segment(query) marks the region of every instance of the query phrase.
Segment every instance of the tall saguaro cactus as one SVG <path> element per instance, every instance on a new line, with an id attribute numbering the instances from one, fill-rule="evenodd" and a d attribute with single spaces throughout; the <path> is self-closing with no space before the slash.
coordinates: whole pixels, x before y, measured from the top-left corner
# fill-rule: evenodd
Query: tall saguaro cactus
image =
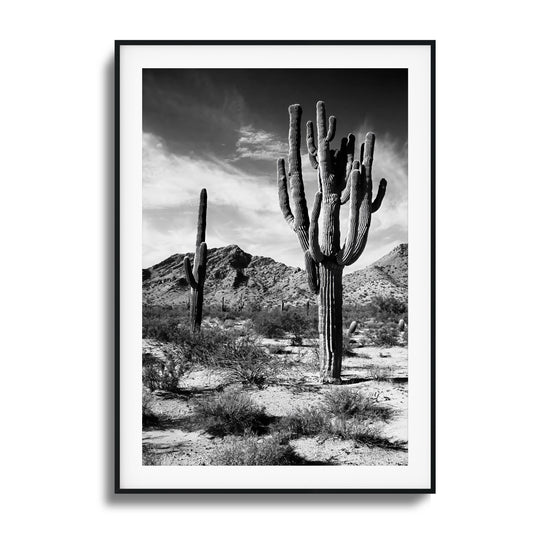
<path id="1" fill-rule="evenodd" d="M 352 133 L 342 139 L 339 150 L 332 150 L 329 146 L 335 135 L 336 118 L 332 115 L 326 123 L 325 102 L 318 101 L 316 108 L 317 136 L 316 140 L 312 121 L 307 123 L 307 147 L 311 165 L 317 172 L 319 189 L 315 196 L 313 208 L 309 217 L 305 195 L 300 153 L 301 135 L 301 106 L 297 104 L 289 106 L 289 154 L 288 187 L 284 159 L 278 159 L 278 191 L 281 211 L 289 226 L 295 231 L 304 254 L 310 289 L 317 296 L 319 312 L 320 366 L 321 380 L 327 382 L 340 382 L 343 350 L 342 315 L 342 275 L 344 267 L 353 264 L 361 255 L 366 245 L 372 214 L 379 209 L 385 194 L 387 182 L 382 178 L 374 201 L 372 201 L 372 168 L 375 138 L 374 133 L 367 133 L 360 149 L 359 160 L 355 154 L 355 137 Z M 344 243 L 340 243 L 340 207 L 349 201 L 349 224 Z M 294 214 L 291 208 L 290 196 L 293 204 Z"/>
<path id="2" fill-rule="evenodd" d="M 207 201 L 207 193 L 206 189 L 202 189 L 200 195 L 200 201 L 198 215 L 196 246 L 193 268 L 187 255 L 184 260 L 184 266 L 186 278 L 191 288 L 191 292 L 190 299 L 191 303 L 190 308 L 191 330 L 197 332 L 201 329 L 204 289 L 204 285 L 206 274 L 207 252 L 207 246 L 205 241 L 206 227 Z"/>

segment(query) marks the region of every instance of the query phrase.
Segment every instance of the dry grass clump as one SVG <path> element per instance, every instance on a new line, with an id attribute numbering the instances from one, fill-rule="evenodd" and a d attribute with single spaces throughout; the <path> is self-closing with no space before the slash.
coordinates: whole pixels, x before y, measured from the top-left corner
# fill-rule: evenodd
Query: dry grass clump
<path id="1" fill-rule="evenodd" d="M 285 438 L 280 433 L 262 438 L 255 435 L 247 435 L 243 437 L 226 437 L 222 445 L 213 455 L 210 460 L 211 465 L 284 465 L 298 464 L 299 460 L 294 451 Z"/>
<path id="2" fill-rule="evenodd" d="M 279 359 L 274 356 L 251 334 L 243 334 L 218 327 L 206 327 L 199 333 L 191 333 L 187 326 L 174 325 L 168 329 L 163 329 L 165 338 L 171 345 L 169 349 L 163 352 L 164 356 L 157 357 L 149 353 L 143 354 L 143 384 L 150 390 L 178 391 L 180 378 L 195 365 L 210 369 L 217 369 L 225 371 L 231 380 L 262 387 L 270 380 L 274 379 L 279 369 Z"/>
<path id="3" fill-rule="evenodd" d="M 371 327 L 368 329 L 367 336 L 371 344 L 381 347 L 392 347 L 399 344 L 399 331 L 397 325 L 394 323 L 385 323 L 375 327 Z"/>
<path id="4" fill-rule="evenodd" d="M 374 398 L 366 396 L 352 389 L 337 389 L 329 392 L 322 403 L 316 406 L 296 410 L 294 413 L 281 419 L 276 425 L 276 429 L 290 438 L 295 438 L 307 436 L 317 436 L 323 439 L 334 437 L 353 441 L 355 445 L 393 449 L 405 449 L 406 442 L 400 441 L 392 441 L 382 434 L 383 423 L 388 421 L 393 417 L 394 413 L 390 407 L 381 405 Z"/>
<path id="5" fill-rule="evenodd" d="M 280 419 L 275 426 L 277 430 L 292 437 L 311 436 L 322 434 L 329 425 L 329 419 L 322 406 L 315 407 L 299 408 L 293 413 Z"/>
<path id="6" fill-rule="evenodd" d="M 219 436 L 230 434 L 260 433 L 264 432 L 269 422 L 269 418 L 266 414 L 264 408 L 255 404 L 251 398 L 242 392 L 230 391 L 226 391 L 213 397 L 207 397 L 197 401 L 195 408 L 195 413 L 200 423 L 202 423 L 211 434 Z"/>
<path id="7" fill-rule="evenodd" d="M 371 426 L 367 424 L 357 424 L 351 427 L 349 439 L 350 437 L 356 445 L 361 445 L 371 447 L 376 447 L 397 450 L 405 450 L 408 442 L 401 440 L 391 440 L 383 435 L 381 430 L 379 427 Z"/>
<path id="8" fill-rule="evenodd" d="M 324 398 L 325 409 L 328 414 L 338 418 L 357 418 L 361 420 L 381 421 L 386 422 L 392 418 L 394 413 L 392 409 L 388 406 L 379 404 L 374 398 L 365 395 L 358 391 L 347 388 L 342 388 L 329 391 Z"/>

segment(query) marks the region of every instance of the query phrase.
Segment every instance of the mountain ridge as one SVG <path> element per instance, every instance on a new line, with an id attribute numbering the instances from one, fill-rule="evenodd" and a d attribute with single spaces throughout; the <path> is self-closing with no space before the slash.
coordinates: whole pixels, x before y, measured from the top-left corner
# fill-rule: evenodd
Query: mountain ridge
<path id="1" fill-rule="evenodd" d="M 207 258 L 207 270 L 205 288 L 205 301 L 207 305 L 221 305 L 223 297 L 227 308 L 251 305 L 267 308 L 280 305 L 282 300 L 288 305 L 302 306 L 315 299 L 308 289 L 306 273 L 303 269 L 286 265 L 266 256 L 254 256 L 244 251 L 237 244 L 208 249 Z M 343 275 L 343 299 L 346 304 L 366 303 L 376 296 L 392 296 L 402 301 L 407 302 L 407 280 L 408 244 L 400 244 L 384 256 L 365 268 Z M 193 260 L 194 252 L 173 254 L 164 260 L 142 271 L 143 277 L 143 303 L 162 305 L 185 305 L 189 297 L 189 290 L 183 267 L 183 261 L 186 256 Z"/>

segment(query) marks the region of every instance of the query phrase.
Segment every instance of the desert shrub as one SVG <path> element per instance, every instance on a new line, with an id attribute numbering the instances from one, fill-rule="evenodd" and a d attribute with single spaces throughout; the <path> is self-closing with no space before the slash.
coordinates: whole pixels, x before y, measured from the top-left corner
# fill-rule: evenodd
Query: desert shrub
<path id="1" fill-rule="evenodd" d="M 407 323 L 408 311 L 408 305 L 392 296 L 388 297 L 377 296 L 372 298 L 370 302 L 363 304 L 355 304 L 353 305 L 347 304 L 343 306 L 343 327 L 348 329 L 352 321 L 356 321 L 360 324 L 366 323 L 372 320 L 382 323 L 393 322 L 397 324 L 400 319 L 404 319 Z"/>
<path id="2" fill-rule="evenodd" d="M 280 363 L 269 352 L 264 346 L 260 344 L 257 338 L 248 332 L 240 332 L 228 331 L 219 327 L 204 327 L 200 333 L 191 333 L 188 327 L 178 325 L 168 329 L 165 334 L 168 342 L 173 344 L 171 349 L 163 350 L 165 361 L 147 354 L 143 358 L 143 381 L 147 387 L 153 390 L 157 388 L 164 390 L 174 391 L 178 389 L 179 380 L 183 374 L 195 364 L 214 369 L 224 369 L 230 377 L 239 381 L 259 386 L 263 386 L 276 372 Z"/>
<path id="3" fill-rule="evenodd" d="M 367 335 L 370 342 L 376 346 L 390 347 L 394 346 L 398 344 L 398 331 L 396 325 L 388 323 L 374 328 L 369 328 Z"/>
<path id="4" fill-rule="evenodd" d="M 286 435 L 290 438 L 296 438 L 304 436 L 318 436 L 321 440 L 333 437 L 353 441 L 355 445 L 361 445 L 391 449 L 404 449 L 407 442 L 389 439 L 382 431 L 382 423 L 363 420 L 356 417 L 341 418 L 329 417 L 319 411 L 311 412 L 300 411 L 281 420 L 276 427 L 282 435 Z"/>
<path id="5" fill-rule="evenodd" d="M 290 438 L 295 438 L 303 436 L 318 436 L 322 438 L 334 437 L 353 441 L 357 444 L 380 447 L 400 447 L 404 444 L 391 441 L 386 437 L 382 435 L 379 425 L 390 420 L 393 415 L 393 410 L 387 406 L 379 405 L 376 398 L 369 397 L 351 389 L 335 389 L 326 394 L 322 403 L 312 407 L 298 409 L 293 413 L 279 420 L 276 424 L 276 430 Z"/>
<path id="6" fill-rule="evenodd" d="M 171 333 L 174 328 L 188 324 L 189 316 L 189 312 L 185 306 L 172 306 L 150 305 L 144 304 L 142 313 L 143 321 L 142 334 L 143 338 L 151 338 L 166 342 L 171 341 Z"/>
<path id="7" fill-rule="evenodd" d="M 142 424 L 143 428 L 147 428 L 157 426 L 161 424 L 163 417 L 155 412 L 154 407 L 154 402 L 149 391 L 143 389 L 142 402 Z"/>
<path id="8" fill-rule="evenodd" d="M 166 342 L 172 345 L 166 348 L 162 347 L 161 356 L 157 357 L 149 353 L 143 353 L 143 384 L 151 390 L 159 389 L 174 392 L 179 389 L 179 381 L 183 374 L 195 364 L 199 364 L 207 366 L 222 358 L 219 352 L 228 338 L 232 338 L 231 334 L 227 334 L 220 328 L 211 328 L 200 333 L 192 333 L 188 326 L 178 325 L 172 325 L 160 330 L 159 340 L 166 338 Z"/>
<path id="9" fill-rule="evenodd" d="M 260 335 L 273 338 L 276 337 L 281 337 L 285 335 L 286 329 L 285 317 L 283 313 L 277 310 L 273 310 L 271 311 L 262 311 L 255 314 L 252 318 L 254 326 L 254 330 Z M 286 316 L 288 316 L 287 312 Z"/>
<path id="10" fill-rule="evenodd" d="M 392 440 L 384 436 L 380 428 L 376 426 L 371 426 L 365 423 L 359 423 L 351 427 L 349 437 L 357 445 L 362 445 L 370 447 L 375 447 L 398 450 L 403 450 L 406 448 L 407 442 L 402 440 Z"/>
<path id="11" fill-rule="evenodd" d="M 230 376 L 238 381 L 262 387 L 271 377 L 275 375 L 279 365 L 279 361 L 271 355 L 265 347 L 258 343 L 255 337 L 248 335 L 244 335 L 240 337 L 231 336 L 224 340 L 218 347 L 216 358 L 211 360 L 212 365 L 226 370 Z"/>
<path id="12" fill-rule="evenodd" d="M 407 304 L 391 296 L 387 297 L 377 296 L 371 299 L 371 304 L 376 310 L 376 314 L 382 321 L 395 321 L 396 323 L 402 318 L 407 319 Z"/>
<path id="13" fill-rule="evenodd" d="M 261 439 L 256 436 L 248 435 L 243 438 L 233 437 L 226 437 L 222 445 L 212 456 L 210 461 L 212 465 L 283 465 L 298 464 L 298 459 L 292 448 L 283 436 L 276 434 Z"/>
<path id="14" fill-rule="evenodd" d="M 263 310 L 250 316 L 253 322 L 254 330 L 260 335 L 273 338 L 282 337 L 288 334 L 293 336 L 293 338 L 301 338 L 304 336 L 316 336 L 318 323 L 316 313 L 307 315 L 305 310 L 295 309 L 290 309 L 283 311 L 276 309 L 271 310 Z"/>
<path id="15" fill-rule="evenodd" d="M 387 421 L 392 418 L 393 412 L 390 407 L 378 404 L 374 398 L 365 395 L 358 391 L 347 388 L 342 388 L 329 391 L 324 397 L 324 404 L 326 412 L 335 417 L 340 418 L 356 418 L 360 420 L 376 420 Z"/>
<path id="16" fill-rule="evenodd" d="M 299 408 L 293 413 L 280 419 L 276 425 L 276 429 L 282 433 L 292 436 L 312 436 L 324 433 L 329 424 L 329 419 L 322 406 L 314 407 Z"/>
<path id="17" fill-rule="evenodd" d="M 250 397 L 241 392 L 230 391 L 226 391 L 213 397 L 202 398 L 196 402 L 195 412 L 198 417 L 206 427 L 208 431 L 214 435 L 239 434 L 243 434 L 249 432 L 259 433 L 264 431 L 269 419 L 265 413 L 265 409 L 254 403 Z"/>
<path id="18" fill-rule="evenodd" d="M 184 357 L 176 354 L 165 353 L 164 359 L 157 357 L 150 353 L 143 353 L 142 360 L 143 367 L 142 370 L 142 376 L 143 386 L 151 391 L 158 390 L 163 390 L 173 392 L 177 391 L 179 387 L 179 380 L 189 366 L 189 362 Z"/>

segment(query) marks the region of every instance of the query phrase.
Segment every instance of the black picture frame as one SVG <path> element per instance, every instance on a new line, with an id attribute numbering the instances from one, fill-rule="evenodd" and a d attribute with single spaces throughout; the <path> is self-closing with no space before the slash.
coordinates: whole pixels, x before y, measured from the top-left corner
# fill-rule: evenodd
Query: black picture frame
<path id="1" fill-rule="evenodd" d="M 115 328 L 114 365 L 114 490 L 115 494 L 310 494 L 318 493 L 345 494 L 434 494 L 436 490 L 436 377 L 435 371 L 436 357 L 435 269 L 436 233 L 436 202 L 435 193 L 436 173 L 435 102 L 436 98 L 435 79 L 436 40 L 231 40 L 115 40 L 115 195 L 115 257 L 114 296 L 115 300 L 114 317 Z M 430 447 L 430 488 L 417 488 L 327 489 L 323 488 L 309 489 L 247 489 L 230 489 L 208 488 L 203 489 L 165 488 L 125 488 L 121 486 L 120 457 L 120 271 L 120 188 L 121 184 L 120 167 L 120 61 L 121 47 L 132 45 L 152 46 L 207 45 L 211 46 L 256 45 L 300 45 L 337 46 L 341 45 L 360 46 L 428 46 L 430 50 L 430 106 L 431 156 L 430 194 L 431 222 L 430 235 L 431 239 L 430 252 L 430 293 L 431 323 L 430 339 L 431 346 L 430 361 Z"/>

